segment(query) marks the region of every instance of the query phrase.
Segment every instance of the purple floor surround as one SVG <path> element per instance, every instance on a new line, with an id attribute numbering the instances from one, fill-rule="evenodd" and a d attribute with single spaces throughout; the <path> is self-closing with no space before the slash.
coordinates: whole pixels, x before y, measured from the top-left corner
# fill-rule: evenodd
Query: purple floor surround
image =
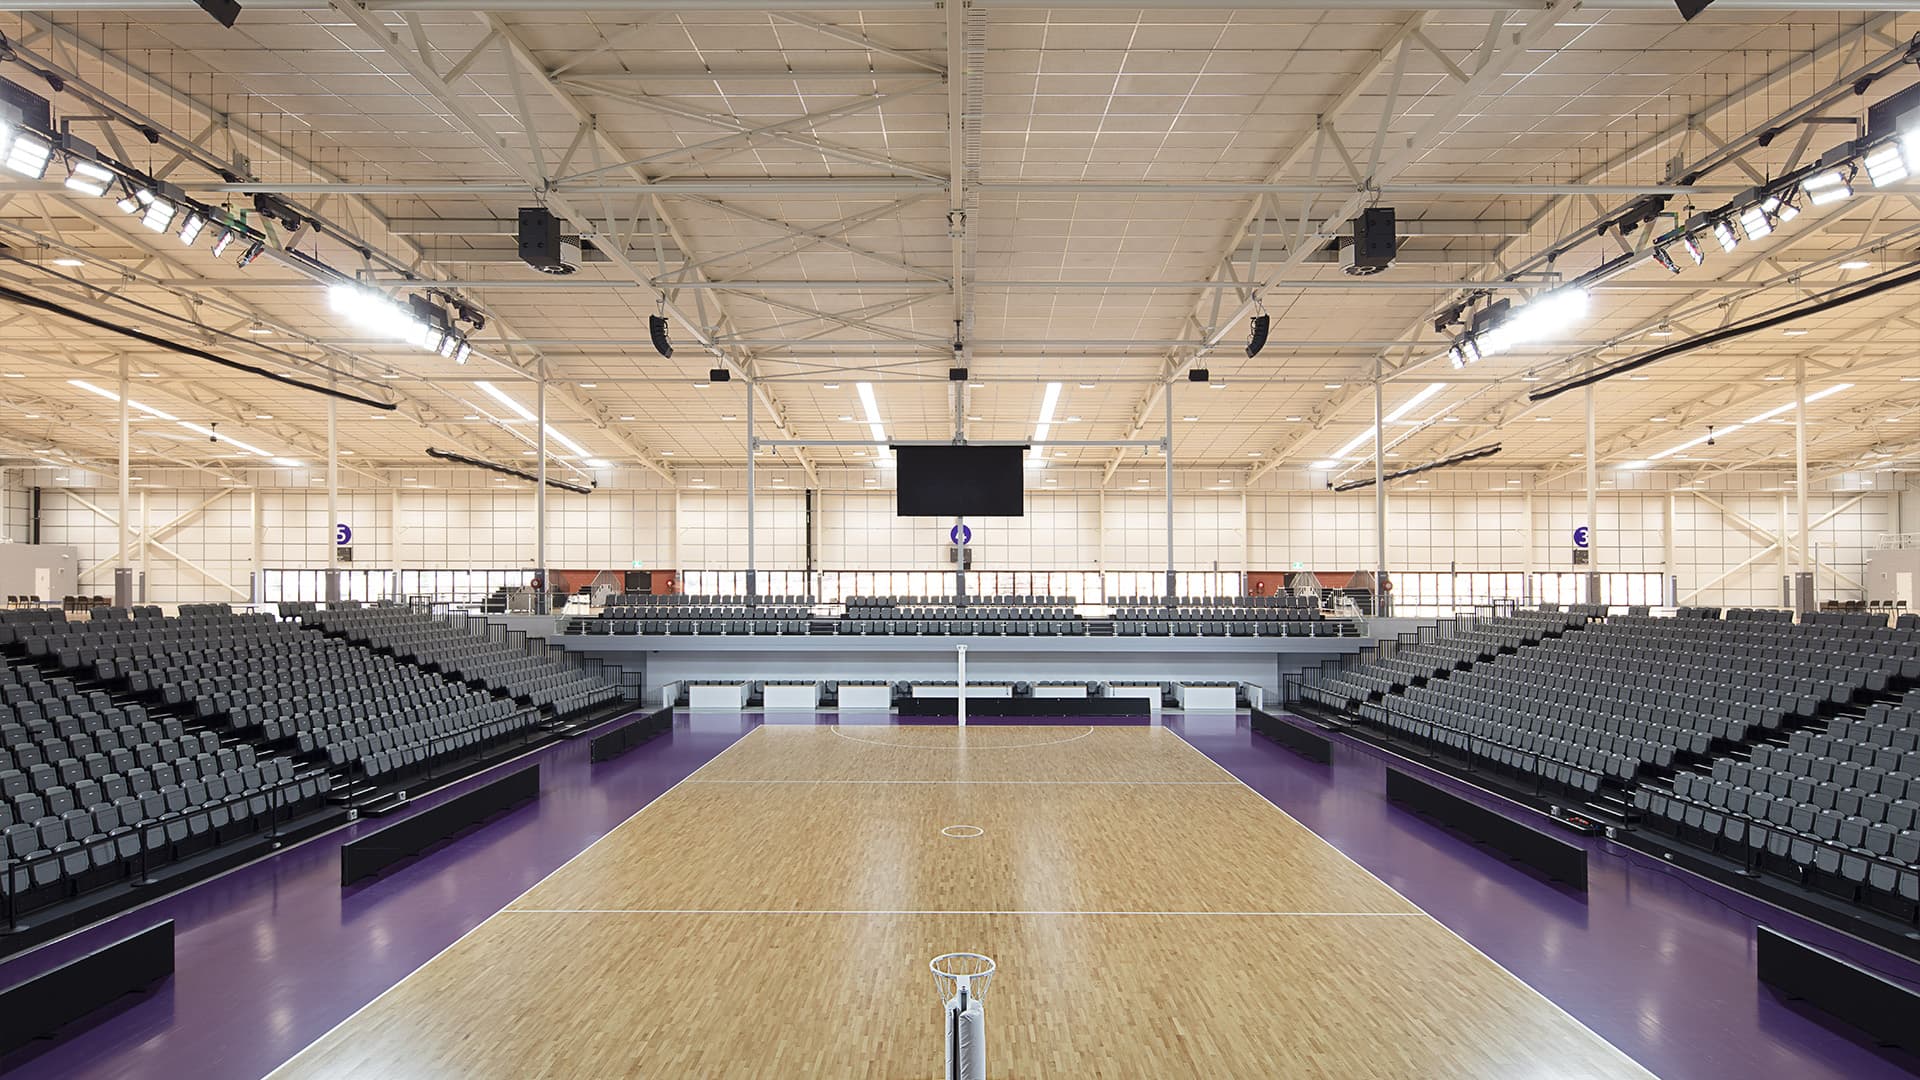
<path id="1" fill-rule="evenodd" d="M 1168 725 L 1222 766 L 1664 1080 L 1723 1080 L 1728 1077 L 1869 1080 L 1920 1073 L 1920 1060 L 1895 1050 L 1876 1050 L 1762 988 L 1755 979 L 1754 928 L 1756 922 L 1853 960 L 1912 986 L 1920 986 L 1919 966 L 1600 839 L 1589 839 L 1589 893 L 1583 897 L 1537 877 L 1384 799 L 1385 767 L 1390 762 L 1494 809 L 1511 810 L 1502 801 L 1357 741 L 1336 735 L 1331 765 L 1314 764 L 1250 732 L 1246 719 L 1169 718 Z"/>
<path id="2" fill-rule="evenodd" d="M 430 806 L 531 761 L 541 764 L 541 797 L 378 879 L 344 890 L 339 885 L 339 846 L 392 820 L 365 820 L 81 932 L 0 966 L 0 985 L 9 985 L 165 919 L 176 920 L 177 974 L 160 989 L 64 1040 L 23 1050 L 0 1061 L 8 1080 L 180 1080 L 257 1080 L 428 960 L 743 735 L 750 723 L 690 724 L 683 716 L 671 731 L 608 763 L 589 764 L 587 738 L 576 738 L 478 775 L 420 800 Z"/>
<path id="3" fill-rule="evenodd" d="M 884 723 L 887 716 L 757 713 L 679 715 L 671 732 L 610 763 L 591 765 L 584 737 L 544 749 L 527 758 L 542 765 L 542 798 L 364 886 L 338 887 L 338 845 L 384 823 L 362 822 L 0 965 L 2 986 L 169 917 L 178 925 L 178 972 L 166 985 L 70 1037 L 0 1060 L 9 1078 L 254 1080 L 281 1064 L 760 723 Z M 1245 716 L 1168 715 L 1166 726 L 1658 1075 L 1668 1080 L 1877 1078 L 1909 1075 L 1920 1063 L 1895 1051 L 1878 1051 L 1760 988 L 1754 977 L 1753 928 L 1757 921 L 1916 985 L 1920 968 L 1606 842 L 1590 839 L 1590 891 L 1585 897 L 1548 883 L 1384 800 L 1384 765 L 1409 766 L 1381 750 L 1336 735 L 1332 765 L 1315 765 L 1251 733 Z M 1446 787 L 1497 809 L 1502 804 L 1474 788 L 1442 779 Z M 438 802 L 499 774 L 495 770 L 421 801 Z M 1054 723 L 1139 723 L 1140 718 L 1072 719 Z"/>

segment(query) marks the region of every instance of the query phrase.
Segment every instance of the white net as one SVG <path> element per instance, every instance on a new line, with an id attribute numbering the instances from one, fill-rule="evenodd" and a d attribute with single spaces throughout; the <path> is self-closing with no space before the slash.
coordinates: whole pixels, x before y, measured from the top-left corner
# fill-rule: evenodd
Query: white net
<path id="1" fill-rule="evenodd" d="M 933 959 L 929 966 L 935 978 L 940 1002 L 944 1004 L 954 998 L 963 982 L 968 988 L 969 996 L 974 999 L 983 999 L 991 983 L 995 970 L 995 962 L 990 958 L 977 953 L 948 953 Z"/>

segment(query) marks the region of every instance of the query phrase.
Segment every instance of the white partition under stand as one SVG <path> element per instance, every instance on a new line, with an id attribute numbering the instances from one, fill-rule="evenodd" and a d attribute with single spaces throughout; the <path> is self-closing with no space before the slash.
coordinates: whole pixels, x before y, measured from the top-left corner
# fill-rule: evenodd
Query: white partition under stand
<path id="1" fill-rule="evenodd" d="M 695 710 L 727 710 L 738 711 L 744 707 L 747 694 L 745 683 L 692 683 L 689 688 L 689 706 Z"/>
<path id="2" fill-rule="evenodd" d="M 1184 711 L 1234 711 L 1237 707 L 1237 688 L 1230 684 L 1182 684 L 1175 684 L 1174 693 L 1175 699 Z"/>
<path id="3" fill-rule="evenodd" d="M 1084 699 L 1088 697 L 1086 684 L 1076 684 L 1058 685 L 1034 685 L 1031 696 L 1041 699 Z"/>
<path id="4" fill-rule="evenodd" d="M 764 707 L 768 710 L 810 710 L 818 707 L 820 699 L 820 688 L 817 682 L 796 683 L 792 682 L 770 683 L 764 685 L 762 694 Z"/>
<path id="5" fill-rule="evenodd" d="M 681 681 L 674 680 L 663 683 L 660 688 L 660 697 L 659 702 L 660 706 L 669 708 L 677 705 L 684 685 Z"/>
<path id="6" fill-rule="evenodd" d="M 843 683 L 838 687 L 838 707 L 842 710 L 866 710 L 888 711 L 892 704 L 890 683 Z"/>
<path id="7" fill-rule="evenodd" d="M 1157 716 L 1161 712 L 1163 691 L 1161 686 L 1158 682 L 1147 684 L 1112 683 L 1108 685 L 1107 696 L 1114 698 L 1143 698 L 1149 701 L 1152 714 Z"/>
<path id="8" fill-rule="evenodd" d="M 952 682 L 914 683 L 911 688 L 914 698 L 958 698 L 960 693 L 959 684 Z M 989 684 L 969 683 L 966 687 L 966 696 L 970 699 L 1001 698 L 1012 698 L 1012 684 Z"/>

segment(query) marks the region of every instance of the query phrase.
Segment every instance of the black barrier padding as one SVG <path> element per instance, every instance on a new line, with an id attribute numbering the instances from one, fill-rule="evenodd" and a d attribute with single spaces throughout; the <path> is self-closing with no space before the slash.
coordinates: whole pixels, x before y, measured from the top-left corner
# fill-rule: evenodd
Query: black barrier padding
<path id="1" fill-rule="evenodd" d="M 1254 732 L 1281 744 L 1303 757 L 1315 762 L 1325 764 L 1331 762 L 1331 743 L 1329 739 L 1287 722 L 1256 708 L 1251 713 L 1250 726 Z"/>
<path id="2" fill-rule="evenodd" d="M 1812 1007 L 1862 1031 L 1879 1042 L 1920 1054 L 1920 994 L 1838 957 L 1785 936 L 1760 925 L 1756 928 L 1757 978 L 1787 997 L 1801 999 Z"/>
<path id="3" fill-rule="evenodd" d="M 614 759 L 671 728 L 672 708 L 666 707 L 607 732 L 592 739 L 589 744 L 589 761 L 597 763 Z"/>
<path id="4" fill-rule="evenodd" d="M 1585 892 L 1588 882 L 1586 850 L 1581 846 L 1558 839 L 1396 769 L 1386 769 L 1386 792 L 1390 801 L 1397 802 L 1554 879 Z"/>
<path id="5" fill-rule="evenodd" d="M 62 1028 L 129 993 L 140 991 L 174 972 L 174 923 L 169 920 L 0 991 L 0 1054 L 9 1053 L 37 1039 L 52 1037 Z"/>
<path id="6" fill-rule="evenodd" d="M 496 814 L 539 796 L 539 766 L 534 764 L 341 846 L 341 885 L 346 886 L 373 875 Z"/>

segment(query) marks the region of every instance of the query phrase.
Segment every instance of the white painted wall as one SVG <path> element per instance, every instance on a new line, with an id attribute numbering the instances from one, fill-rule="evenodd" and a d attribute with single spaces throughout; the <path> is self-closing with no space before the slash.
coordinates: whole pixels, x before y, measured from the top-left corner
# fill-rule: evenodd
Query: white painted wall
<path id="1" fill-rule="evenodd" d="M 1647 485 L 1603 492 L 1599 500 L 1599 570 L 1677 574 L 1683 602 L 1728 606 L 1778 603 L 1780 558 L 1772 543 L 1784 505 L 1791 526 L 1794 503 L 1765 477 L 1743 475 L 1713 490 L 1672 492 Z M 325 494 L 295 474 L 258 489 L 140 489 L 134 499 L 135 524 L 152 529 L 147 598 L 156 602 L 241 598 L 257 568 L 323 568 L 330 539 Z M 1500 473 L 1460 474 L 1427 488 L 1394 489 L 1389 502 L 1389 566 L 1396 571 L 1571 571 L 1571 533 L 1585 518 L 1585 495 L 1563 486 L 1534 491 Z M 1374 496 L 1271 482 L 1252 491 L 1208 490 L 1197 476 L 1174 497 L 1175 565 L 1183 570 L 1361 569 L 1374 564 Z M 535 559 L 532 491 L 422 471 L 431 488 L 342 490 L 341 517 L 353 527 L 356 568 L 530 569 Z M 548 564 L 560 568 L 741 569 L 746 563 L 746 499 L 739 490 L 678 490 L 642 485 L 581 495 L 552 493 Z M 1165 499 L 1161 490 L 1100 490 L 1094 483 L 1061 471 L 1057 488 L 1030 491 L 1026 518 L 973 521 L 975 569 L 1162 571 L 1165 559 Z M 947 570 L 947 521 L 895 518 L 892 491 L 843 487 L 815 494 L 815 568 L 847 570 Z M 1859 597 L 1868 553 L 1885 533 L 1900 531 L 1919 502 L 1883 477 L 1872 490 L 1818 490 L 1810 496 L 1825 599 Z M 43 488 L 43 543 L 76 545 L 86 569 L 80 588 L 106 590 L 116 538 L 113 484 L 104 478 L 91 488 Z M 757 565 L 763 570 L 801 570 L 808 554 L 805 495 L 776 489 L 757 499 Z M 1 487 L 7 537 L 24 539 L 27 478 L 10 471 Z M 259 563 L 254 562 L 253 500 L 260 503 Z M 717 486 L 738 479 L 722 470 L 708 471 Z"/>

